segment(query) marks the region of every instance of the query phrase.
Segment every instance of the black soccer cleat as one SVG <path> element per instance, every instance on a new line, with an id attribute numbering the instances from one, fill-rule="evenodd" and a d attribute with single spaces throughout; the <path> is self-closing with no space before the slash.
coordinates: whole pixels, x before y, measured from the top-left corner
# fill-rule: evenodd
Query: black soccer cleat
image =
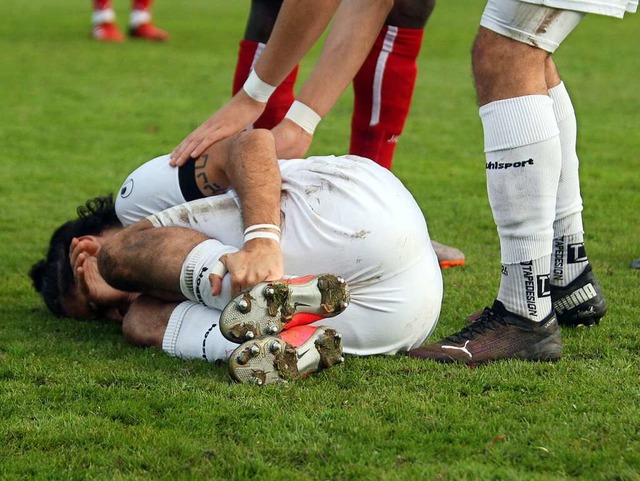
<path id="1" fill-rule="evenodd" d="M 598 324 L 607 311 L 607 303 L 602 288 L 593 274 L 591 265 L 587 264 L 585 270 L 573 281 L 565 287 L 551 285 L 551 295 L 553 306 L 557 314 L 558 322 L 561 326 L 573 327 L 582 326 L 590 327 Z"/>
<path id="2" fill-rule="evenodd" d="M 532 361 L 557 361 L 562 356 L 562 340 L 556 317 L 553 312 L 539 323 L 508 311 L 500 301 L 496 300 L 491 308 L 485 308 L 479 318 L 458 332 L 438 342 L 433 343 L 408 351 L 409 356 L 447 363 L 452 362 L 460 362 L 472 365 L 503 359 L 518 359 Z"/>

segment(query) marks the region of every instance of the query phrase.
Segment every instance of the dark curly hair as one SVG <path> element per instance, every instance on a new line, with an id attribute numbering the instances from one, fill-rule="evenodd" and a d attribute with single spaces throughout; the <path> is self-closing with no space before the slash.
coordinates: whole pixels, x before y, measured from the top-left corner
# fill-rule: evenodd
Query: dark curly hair
<path id="1" fill-rule="evenodd" d="M 35 263 L 29 271 L 35 290 L 41 294 L 46 305 L 51 312 L 58 316 L 66 316 L 61 303 L 62 297 L 71 291 L 74 286 L 74 279 L 69 260 L 70 245 L 73 238 L 88 235 L 96 235 L 108 228 L 122 226 L 116 215 L 113 194 L 108 195 L 91 199 L 77 209 L 78 218 L 67 222 L 55 230 L 51 238 L 46 258 Z"/>

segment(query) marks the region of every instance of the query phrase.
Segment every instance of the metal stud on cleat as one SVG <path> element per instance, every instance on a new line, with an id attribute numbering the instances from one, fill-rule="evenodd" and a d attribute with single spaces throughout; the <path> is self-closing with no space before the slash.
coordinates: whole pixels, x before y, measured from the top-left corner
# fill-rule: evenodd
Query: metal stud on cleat
<path id="1" fill-rule="evenodd" d="M 339 284 L 345 284 L 345 279 L 340 276 L 336 276 L 336 279 Z"/>
<path id="2" fill-rule="evenodd" d="M 319 279 L 318 280 L 317 285 L 318 289 L 322 291 L 323 290 L 327 287 L 327 283 L 325 279 L 321 278 Z"/>
<path id="3" fill-rule="evenodd" d="M 272 285 L 267 285 L 269 286 L 266 286 L 263 292 L 264 297 L 267 298 L 271 298 L 275 296 L 275 290 Z"/>
<path id="4" fill-rule="evenodd" d="M 281 347 L 282 347 L 280 343 L 276 341 L 274 341 L 271 345 L 269 349 L 272 354 L 277 354 L 281 351 Z"/>
<path id="5" fill-rule="evenodd" d="M 345 360 L 346 359 L 342 356 L 335 362 L 338 364 L 340 364 L 344 362 Z"/>
<path id="6" fill-rule="evenodd" d="M 341 301 L 340 304 L 340 308 L 341 310 L 345 310 L 348 307 L 349 303 L 345 301 Z"/>
<path id="7" fill-rule="evenodd" d="M 342 339 L 342 335 L 341 333 L 337 333 L 334 335 L 334 339 L 336 340 L 340 340 Z"/>
<path id="8" fill-rule="evenodd" d="M 237 306 L 238 310 L 243 313 L 244 313 L 248 312 L 250 308 L 249 303 L 246 299 L 242 299 L 238 301 Z"/>
<path id="9" fill-rule="evenodd" d="M 260 353 L 260 349 L 258 345 L 256 344 L 255 344 L 250 347 L 250 354 L 253 356 L 255 356 L 259 354 Z"/>
<path id="10" fill-rule="evenodd" d="M 255 336 L 254 332 L 250 331 L 247 331 L 244 336 L 245 340 L 252 340 Z"/>

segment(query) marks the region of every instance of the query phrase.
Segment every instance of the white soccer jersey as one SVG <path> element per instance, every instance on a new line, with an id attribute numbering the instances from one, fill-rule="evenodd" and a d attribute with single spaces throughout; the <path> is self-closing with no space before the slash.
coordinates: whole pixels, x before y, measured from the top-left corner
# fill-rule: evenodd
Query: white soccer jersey
<path id="1" fill-rule="evenodd" d="M 332 273 L 343 276 L 350 286 L 351 304 L 345 312 L 334 318 L 322 320 L 320 324 L 334 327 L 343 334 L 345 352 L 359 355 L 392 354 L 419 346 L 435 327 L 442 301 L 442 279 L 436 256 L 432 249 L 424 217 L 412 196 L 393 174 L 369 160 L 354 156 L 328 157 L 280 161 L 282 180 L 282 229 L 281 244 L 286 275 L 298 275 Z M 243 244 L 243 227 L 240 206 L 235 192 L 189 202 L 159 212 L 169 202 L 182 199 L 177 181 L 177 169 L 169 167 L 167 155 L 149 162 L 133 173 L 125 182 L 116 203 L 118 215 L 127 224 L 154 212 L 148 219 L 156 226 L 174 225 L 193 228 L 227 245 L 241 248 Z M 165 190 L 160 200 L 152 192 L 159 186 Z"/>

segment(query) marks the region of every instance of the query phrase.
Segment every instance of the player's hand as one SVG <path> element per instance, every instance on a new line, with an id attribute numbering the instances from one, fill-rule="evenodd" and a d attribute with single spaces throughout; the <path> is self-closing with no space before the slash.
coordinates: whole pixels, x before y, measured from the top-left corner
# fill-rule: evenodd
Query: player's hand
<path id="1" fill-rule="evenodd" d="M 259 102 L 250 97 L 241 89 L 232 99 L 183 140 L 174 150 L 171 155 L 170 166 L 182 166 L 191 158 L 199 158 L 206 149 L 214 143 L 241 131 L 258 119 L 267 104 Z"/>
<path id="2" fill-rule="evenodd" d="M 231 278 L 232 295 L 235 295 L 241 291 L 261 282 L 278 280 L 284 277 L 283 257 L 278 243 L 269 239 L 254 239 L 244 244 L 243 248 L 237 252 L 224 255 L 220 259 L 225 265 Z M 212 282 L 213 294 L 216 295 L 216 283 Z"/>
<path id="3" fill-rule="evenodd" d="M 272 129 L 275 141 L 277 159 L 305 158 L 304 157 L 310 146 L 314 137 L 294 122 L 287 119 L 285 119 Z"/>
<path id="4" fill-rule="evenodd" d="M 70 261 L 73 272 L 75 282 L 78 289 L 91 304 L 99 311 L 107 313 L 107 307 L 115 307 L 120 306 L 130 301 L 131 293 L 121 291 L 110 286 L 104 279 L 98 270 L 97 255 L 101 246 L 90 236 L 81 239 L 73 238 L 70 251 Z"/>

